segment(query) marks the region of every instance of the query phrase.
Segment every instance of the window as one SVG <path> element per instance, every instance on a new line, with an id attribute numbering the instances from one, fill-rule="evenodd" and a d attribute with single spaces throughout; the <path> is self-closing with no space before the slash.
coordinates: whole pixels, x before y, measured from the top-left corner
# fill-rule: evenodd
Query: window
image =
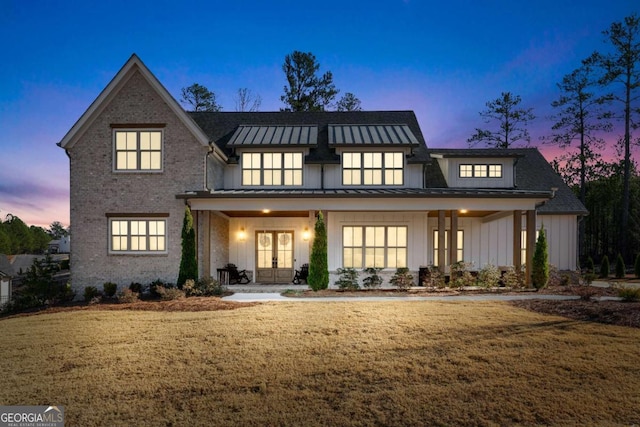
<path id="1" fill-rule="evenodd" d="M 110 220 L 110 251 L 114 253 L 160 253 L 166 251 L 166 220 L 144 219 L 133 218 L 131 219 L 118 218 Z"/>
<path id="2" fill-rule="evenodd" d="M 159 130 L 115 130 L 114 135 L 115 144 L 114 169 L 118 171 L 162 171 L 162 143 L 163 133 Z"/>
<path id="3" fill-rule="evenodd" d="M 385 268 L 398 268 L 407 266 L 407 226 L 344 226 L 343 231 L 343 263 L 346 268 L 366 268 L 370 267 Z"/>
<path id="4" fill-rule="evenodd" d="M 488 177 L 493 178 L 502 178 L 502 164 L 459 164 L 459 178 L 484 178 Z"/>
<path id="5" fill-rule="evenodd" d="M 298 186 L 302 185 L 302 153 L 242 153 L 242 185 L 287 186 Z"/>
<path id="6" fill-rule="evenodd" d="M 527 231 L 525 230 L 521 230 L 521 260 L 522 264 L 526 264 L 526 257 L 527 237 Z M 540 231 L 536 229 L 536 242 L 538 238 Z"/>
<path id="7" fill-rule="evenodd" d="M 456 258 L 455 262 L 463 261 L 464 257 L 464 234 L 463 230 L 457 230 L 457 239 Z M 433 265 L 439 266 L 439 259 L 438 255 L 439 243 L 439 234 L 438 230 L 434 230 L 433 239 L 433 246 L 434 250 L 433 257 Z M 445 265 L 449 265 L 450 263 L 448 248 L 449 250 L 449 230 L 445 230 Z"/>
<path id="8" fill-rule="evenodd" d="M 380 152 L 350 153 L 342 153 L 343 185 L 403 185 L 403 153 L 399 152 L 390 152 L 384 153 Z"/>

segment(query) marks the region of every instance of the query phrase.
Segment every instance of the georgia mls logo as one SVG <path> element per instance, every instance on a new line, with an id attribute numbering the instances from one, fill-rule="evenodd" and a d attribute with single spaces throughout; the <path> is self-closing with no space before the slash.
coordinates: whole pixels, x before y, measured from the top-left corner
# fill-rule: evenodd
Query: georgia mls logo
<path id="1" fill-rule="evenodd" d="M 0 406 L 0 427 L 64 427 L 64 408 L 60 406 Z"/>

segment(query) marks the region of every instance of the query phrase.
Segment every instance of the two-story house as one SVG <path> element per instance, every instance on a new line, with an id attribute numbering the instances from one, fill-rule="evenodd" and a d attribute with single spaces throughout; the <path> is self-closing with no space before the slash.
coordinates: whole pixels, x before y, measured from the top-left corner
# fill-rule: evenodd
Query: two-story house
<path id="1" fill-rule="evenodd" d="M 69 154 L 71 183 L 71 222 L 74 232 L 71 254 L 72 285 L 78 290 L 110 280 L 124 287 L 132 282 L 176 281 L 181 253 L 181 231 L 185 203 L 191 207 L 197 232 L 199 275 L 216 275 L 216 270 L 231 262 L 251 272 L 255 283 L 290 283 L 296 269 L 308 262 L 316 214 L 321 209 L 327 224 L 330 272 L 342 267 L 380 267 L 388 274 L 403 266 L 417 273 L 421 266 L 448 264 L 462 260 L 480 268 L 489 263 L 496 265 L 530 265 L 537 231 L 543 224 L 548 234 L 550 262 L 561 269 L 576 269 L 577 223 L 586 210 L 536 149 L 428 149 L 413 111 L 337 112 L 185 112 L 136 55 L 132 56 L 59 144 Z"/>

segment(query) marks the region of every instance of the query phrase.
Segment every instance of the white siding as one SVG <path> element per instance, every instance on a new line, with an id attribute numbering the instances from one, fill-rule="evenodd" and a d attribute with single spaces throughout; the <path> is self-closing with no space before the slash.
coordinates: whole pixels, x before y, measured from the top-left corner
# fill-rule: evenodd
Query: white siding
<path id="1" fill-rule="evenodd" d="M 510 188 L 514 186 L 513 171 L 513 159 L 509 158 L 449 158 L 445 159 L 437 159 L 449 186 L 452 187 L 478 188 Z M 502 178 L 459 178 L 459 165 L 462 164 L 498 164 L 502 165 Z"/>

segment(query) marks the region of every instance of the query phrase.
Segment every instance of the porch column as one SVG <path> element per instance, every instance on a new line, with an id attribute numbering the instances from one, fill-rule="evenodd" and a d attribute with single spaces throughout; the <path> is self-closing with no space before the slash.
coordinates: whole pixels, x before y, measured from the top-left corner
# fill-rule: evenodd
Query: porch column
<path id="1" fill-rule="evenodd" d="M 445 219 L 445 210 L 438 210 L 438 264 L 438 268 L 443 274 L 445 271 L 446 262 L 445 242 L 445 230 L 446 226 Z"/>
<path id="2" fill-rule="evenodd" d="M 457 240 L 458 222 L 458 211 L 453 209 L 450 213 L 450 224 L 448 248 L 449 252 L 449 256 L 450 264 L 454 264 L 457 260 L 457 248 L 458 244 Z"/>
<path id="3" fill-rule="evenodd" d="M 514 210 L 513 213 L 513 263 L 515 270 L 519 272 L 521 270 L 522 262 L 521 250 L 522 244 L 522 238 L 521 234 L 522 226 L 522 211 L 518 210 Z"/>
<path id="4" fill-rule="evenodd" d="M 536 241 L 536 210 L 528 210 L 526 214 L 526 284 L 531 287 L 532 281 L 532 273 L 533 257 L 535 249 Z"/>

